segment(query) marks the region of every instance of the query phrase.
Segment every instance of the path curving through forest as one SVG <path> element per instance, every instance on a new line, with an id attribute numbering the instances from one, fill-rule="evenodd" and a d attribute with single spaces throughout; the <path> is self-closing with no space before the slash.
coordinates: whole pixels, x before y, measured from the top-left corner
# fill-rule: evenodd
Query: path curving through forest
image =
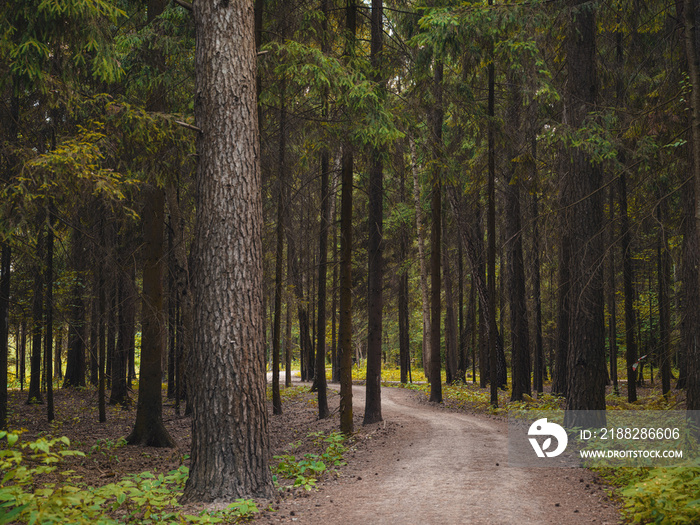
<path id="1" fill-rule="evenodd" d="M 378 438 L 376 443 L 350 459 L 338 481 L 328 483 L 308 498 L 286 502 L 272 521 L 317 524 L 539 524 L 619 523 L 618 511 L 589 471 L 582 469 L 511 468 L 507 466 L 507 424 L 499 419 L 451 411 L 421 401 L 414 392 L 395 388 L 382 388 L 383 419 L 398 430 Z M 354 410 L 363 413 L 364 387 L 354 387 Z"/>

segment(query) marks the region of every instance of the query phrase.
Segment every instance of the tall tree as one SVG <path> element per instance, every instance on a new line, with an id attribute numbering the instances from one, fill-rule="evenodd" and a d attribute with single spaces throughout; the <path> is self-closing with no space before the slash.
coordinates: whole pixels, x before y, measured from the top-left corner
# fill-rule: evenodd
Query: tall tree
<path id="1" fill-rule="evenodd" d="M 142 218 L 144 247 L 141 358 L 136 418 L 133 430 L 127 438 L 128 443 L 159 447 L 172 447 L 176 444 L 163 424 L 162 413 L 162 360 L 165 344 L 165 325 L 163 313 L 163 284 L 164 262 L 165 190 L 152 182 L 145 188 Z M 167 4 L 166 0 L 149 0 L 147 23 L 152 24 L 163 12 Z M 152 111 L 158 110 L 163 102 L 161 86 L 157 86 L 147 106 Z M 150 58 L 151 66 L 157 70 L 163 67 L 162 58 L 158 52 L 153 52 Z"/>
<path id="2" fill-rule="evenodd" d="M 339 306 L 340 310 L 339 321 L 340 401 L 340 431 L 349 436 L 353 432 L 352 379 L 352 243 L 353 185 L 354 159 L 352 146 L 349 140 L 346 140 L 343 146 L 341 166 L 340 253 L 340 293 Z M 356 23 L 357 9 L 356 0 L 346 0 L 346 31 L 345 54 L 348 61 L 355 55 L 356 35 Z"/>
<path id="3" fill-rule="evenodd" d="M 2 242 L 2 253 L 0 261 L 0 429 L 7 429 L 7 401 L 8 397 L 7 386 L 7 363 L 9 332 L 9 313 L 11 254 L 11 249 L 8 241 Z"/>
<path id="4" fill-rule="evenodd" d="M 363 424 L 370 424 L 382 421 L 381 404 L 381 370 L 383 319 L 383 241 L 383 151 L 377 144 L 370 147 L 368 236 L 368 315 L 366 394 L 365 409 Z M 373 77 L 379 96 L 383 98 L 383 0 L 372 0 L 371 21 L 371 62 Z"/>
<path id="5" fill-rule="evenodd" d="M 570 334 L 567 359 L 568 383 L 565 422 L 567 426 L 604 425 L 605 395 L 606 375 L 604 333 L 604 303 L 602 265 L 604 250 L 601 232 L 603 224 L 602 170 L 585 151 L 573 147 L 569 149 L 569 160 L 566 165 L 569 188 L 567 195 L 571 200 L 564 204 L 570 206 L 568 232 L 577 245 L 572 251 L 569 267 L 570 285 Z M 588 116 L 595 108 L 597 92 L 596 47 L 596 6 L 583 0 L 569 0 L 567 33 L 565 39 L 568 80 L 565 93 L 566 123 L 573 131 L 585 126 Z"/>
<path id="6" fill-rule="evenodd" d="M 430 401 L 442 404 L 441 361 L 440 357 L 441 313 L 441 250 L 442 218 L 442 182 L 439 164 L 442 153 L 442 131 L 444 112 L 442 102 L 444 65 L 441 58 L 436 55 L 434 58 L 433 87 L 434 104 L 429 113 L 429 128 L 434 164 L 431 184 L 432 188 L 431 207 L 431 254 L 430 263 L 431 285 L 431 326 L 430 341 L 431 349 L 429 378 L 430 382 Z"/>
<path id="7" fill-rule="evenodd" d="M 520 155 L 519 146 L 521 131 L 521 122 L 522 94 L 512 70 L 508 74 L 510 87 L 507 123 L 511 139 L 507 148 L 510 162 L 508 171 L 510 179 L 504 190 L 505 196 L 505 218 L 506 253 L 507 261 L 512 353 L 512 385 L 511 400 L 522 400 L 524 395 L 531 395 L 530 370 L 530 345 L 525 284 L 525 271 L 523 259 L 521 205 L 520 191 L 521 183 L 517 159 Z"/>
<path id="8" fill-rule="evenodd" d="M 273 493 L 269 446 L 268 421 L 265 403 L 265 360 L 262 329 L 262 213 L 260 160 L 255 82 L 256 60 L 253 4 L 239 0 L 221 1 L 195 1 L 193 10 L 196 30 L 195 74 L 197 98 L 195 108 L 196 125 L 201 129 L 198 140 L 195 243 L 193 247 L 194 279 L 194 341 L 192 371 L 196 378 L 191 399 L 193 409 L 191 467 L 183 498 L 187 501 L 231 500 L 243 497 L 269 497 Z"/>

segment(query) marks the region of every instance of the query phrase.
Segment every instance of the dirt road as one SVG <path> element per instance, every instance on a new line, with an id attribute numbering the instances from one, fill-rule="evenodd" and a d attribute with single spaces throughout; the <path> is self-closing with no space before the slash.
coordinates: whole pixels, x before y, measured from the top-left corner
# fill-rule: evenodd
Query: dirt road
<path id="1" fill-rule="evenodd" d="M 486 417 L 448 411 L 423 402 L 413 392 L 385 387 L 382 391 L 383 415 L 386 423 L 380 423 L 379 429 L 387 426 L 396 430 L 377 432 L 377 443 L 348 457 L 349 463 L 338 480 L 325 484 L 321 491 L 309 493 L 309 497 L 286 502 L 270 518 L 270 522 L 292 522 L 308 524 L 540 524 L 619 523 L 619 514 L 591 473 L 583 469 L 524 469 L 507 467 L 507 423 Z M 354 411 L 361 414 L 364 406 L 364 387 L 354 387 Z"/>

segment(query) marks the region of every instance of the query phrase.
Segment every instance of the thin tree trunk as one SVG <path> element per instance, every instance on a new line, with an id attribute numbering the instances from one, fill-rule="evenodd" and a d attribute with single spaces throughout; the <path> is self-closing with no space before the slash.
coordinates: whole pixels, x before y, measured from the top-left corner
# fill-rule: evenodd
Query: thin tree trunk
<path id="1" fill-rule="evenodd" d="M 658 302 L 659 306 L 659 341 L 657 359 L 657 365 L 660 369 L 662 384 L 662 393 L 665 397 L 670 393 L 671 373 L 670 339 L 671 325 L 670 321 L 670 287 L 671 271 L 669 249 L 665 226 L 668 220 L 668 203 L 666 197 L 662 194 L 665 188 L 658 188 L 660 202 L 657 207 L 658 230 L 657 249 Z"/>
<path id="2" fill-rule="evenodd" d="M 635 298 L 633 262 L 632 258 L 631 237 L 628 215 L 627 201 L 626 174 L 622 173 L 619 179 L 619 189 L 621 224 L 621 245 L 623 265 L 623 281 L 625 308 L 626 359 L 627 375 L 627 384 L 628 402 L 632 403 L 637 400 L 636 387 L 636 371 L 634 367 L 638 357 L 637 342 L 635 337 L 636 317 L 634 306 Z"/>
<path id="3" fill-rule="evenodd" d="M 7 412 L 8 390 L 7 375 L 8 365 L 7 363 L 9 332 L 10 276 L 11 264 L 11 249 L 9 241 L 2 242 L 2 252 L 0 266 L 0 429 L 4 430 L 7 429 Z"/>
<path id="4" fill-rule="evenodd" d="M 54 245 L 53 218 L 53 214 L 50 210 L 47 215 L 46 259 L 45 278 L 46 285 L 45 304 L 45 323 L 44 358 L 45 362 L 44 366 L 45 370 L 47 401 L 47 418 L 50 423 L 54 420 L 53 377 L 53 368 L 52 364 L 53 350 L 53 287 L 54 283 L 53 270 L 53 251 Z"/>
<path id="5" fill-rule="evenodd" d="M 164 217 L 165 195 L 161 188 L 149 187 L 145 192 L 145 203 L 142 216 L 144 243 L 141 360 L 136 418 L 132 432 L 127 438 L 127 443 L 158 447 L 174 447 L 175 443 L 163 423 L 162 414 L 162 357 L 164 349 L 163 289 L 164 251 Z"/>
<path id="6" fill-rule="evenodd" d="M 282 414 L 282 405 L 280 393 L 279 374 L 282 304 L 282 291 L 284 243 L 284 180 L 286 168 L 285 161 L 286 118 L 285 95 L 285 79 L 281 80 L 280 87 L 279 137 L 277 194 L 278 192 L 277 213 L 276 238 L 275 273 L 275 291 L 272 351 L 272 388 L 273 414 L 277 415 Z"/>
<path id="7" fill-rule="evenodd" d="M 489 53 L 491 59 L 488 65 L 488 114 L 489 118 L 488 125 L 488 169 L 487 206 L 487 236 L 488 240 L 487 257 L 487 279 L 489 307 L 489 315 L 487 319 L 488 324 L 490 377 L 490 402 L 493 408 L 498 406 L 497 363 L 496 345 L 497 337 L 496 314 L 496 284 L 495 271 L 496 245 L 495 238 L 496 234 L 495 219 L 495 155 L 494 110 L 495 105 L 493 49 L 493 43 Z M 493 0 L 488 0 L 488 5 L 493 6 Z"/>
<path id="8" fill-rule="evenodd" d="M 349 436 L 353 432 L 352 379 L 352 226 L 353 204 L 353 178 L 354 166 L 353 151 L 350 143 L 347 139 L 343 147 L 342 160 L 341 184 L 340 253 L 340 309 L 339 330 L 340 392 L 340 431 Z M 357 7 L 356 0 L 347 0 L 346 7 L 346 44 L 345 54 L 348 58 L 355 56 L 356 25 Z"/>
<path id="9" fill-rule="evenodd" d="M 610 361 L 610 373 L 614 394 L 619 395 L 617 363 L 617 334 L 616 311 L 616 270 L 614 252 L 615 237 L 614 190 L 614 186 L 611 185 L 609 189 L 609 239 L 608 243 L 610 248 L 608 259 L 609 263 L 608 282 L 608 307 L 609 317 L 608 334 Z"/>
<path id="10" fill-rule="evenodd" d="M 431 353 L 430 348 L 430 308 L 428 278 L 428 274 L 425 251 L 425 231 L 420 193 L 420 183 L 418 177 L 417 157 L 413 140 L 409 138 L 409 143 L 411 155 L 411 162 L 413 181 L 413 191 L 417 231 L 418 253 L 420 268 L 420 280 L 422 300 L 423 327 L 422 348 L 422 355 L 423 365 L 426 377 L 429 377 L 430 369 L 430 357 Z"/>
<path id="11" fill-rule="evenodd" d="M 383 231 L 383 170 L 382 151 L 374 144 L 370 149 L 368 221 L 368 305 L 367 365 L 365 410 L 363 424 L 366 425 L 382 421 L 381 404 L 381 368 L 383 321 L 383 245 L 382 241 Z M 383 0 L 372 0 L 371 19 L 371 52 L 370 57 L 374 80 L 379 98 L 384 98 L 382 73 L 383 53 Z"/>
<path id="12" fill-rule="evenodd" d="M 441 158 L 442 142 L 443 109 L 442 104 L 443 62 L 436 57 L 434 65 L 433 92 L 435 104 L 429 114 L 429 127 L 431 135 L 432 153 L 435 164 L 432 176 L 431 221 L 431 258 L 430 262 L 431 284 L 431 320 L 430 343 L 431 347 L 430 364 L 430 402 L 442 403 L 441 363 L 440 356 L 441 314 L 441 266 L 442 202 L 442 184 L 440 168 L 438 166 Z"/>
<path id="13" fill-rule="evenodd" d="M 42 337 L 44 313 L 43 308 L 44 275 L 42 269 L 44 258 L 44 234 L 45 222 L 42 213 L 38 221 L 39 227 L 36 249 L 36 266 L 34 270 L 33 320 L 32 333 L 32 346 L 30 364 L 30 380 L 27 404 L 43 403 L 43 398 L 41 392 L 40 374 L 41 374 Z"/>

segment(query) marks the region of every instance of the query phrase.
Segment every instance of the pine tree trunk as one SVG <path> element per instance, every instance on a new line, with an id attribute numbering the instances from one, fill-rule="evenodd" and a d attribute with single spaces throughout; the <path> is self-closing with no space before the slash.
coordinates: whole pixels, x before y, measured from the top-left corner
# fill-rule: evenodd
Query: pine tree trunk
<path id="1" fill-rule="evenodd" d="M 280 85 L 279 137 L 277 196 L 276 253 L 275 258 L 275 290 L 272 351 L 272 388 L 273 414 L 277 415 L 282 414 L 282 405 L 280 393 L 279 374 L 282 304 L 282 293 L 284 242 L 285 229 L 284 198 L 284 180 L 286 168 L 285 161 L 286 145 L 285 147 L 286 130 L 285 82 L 282 78 Z"/>
<path id="2" fill-rule="evenodd" d="M 432 176 L 431 219 L 431 255 L 430 259 L 431 291 L 430 372 L 429 378 L 430 384 L 430 402 L 442 403 L 441 361 L 440 356 L 441 322 L 441 254 L 442 232 L 442 183 L 439 165 L 442 153 L 442 128 L 444 115 L 442 104 L 443 62 L 436 57 L 434 62 L 433 93 L 435 106 L 430 110 L 428 118 L 428 127 L 431 133 L 432 156 L 435 163 Z"/>
<path id="3" fill-rule="evenodd" d="M 628 216 L 627 200 L 626 177 L 625 173 L 621 173 L 619 180 L 619 189 L 621 224 L 621 246 L 623 265 L 623 281 L 625 308 L 626 359 L 628 402 L 632 403 L 637 400 L 636 388 L 637 376 L 634 366 L 638 357 L 637 341 L 635 337 L 636 317 L 634 306 L 635 299 L 634 278 L 634 273 L 631 248 L 631 235 Z"/>
<path id="4" fill-rule="evenodd" d="M 54 283 L 53 270 L 53 252 L 54 248 L 53 213 L 49 211 L 47 223 L 45 280 L 46 285 L 45 302 L 45 328 L 44 351 L 44 369 L 47 399 L 47 420 L 51 423 L 54 419 L 53 376 L 53 367 L 52 363 L 53 351 L 53 287 Z"/>
<path id="5" fill-rule="evenodd" d="M 657 365 L 660 369 L 662 384 L 662 393 L 665 397 L 670 393 L 671 385 L 671 366 L 670 343 L 671 324 L 670 315 L 670 288 L 671 270 L 669 249 L 667 235 L 665 227 L 668 221 L 668 203 L 664 193 L 666 188 L 657 188 L 659 200 L 657 208 L 658 229 L 657 242 L 657 268 L 659 319 L 659 342 L 657 356 Z"/>
<path id="6" fill-rule="evenodd" d="M 413 182 L 413 191 L 416 221 L 417 231 L 418 253 L 420 268 L 420 281 L 422 301 L 423 326 L 422 349 L 422 356 L 423 366 L 426 377 L 429 377 L 430 369 L 430 313 L 428 274 L 425 251 L 425 231 L 420 193 L 420 183 L 418 177 L 417 157 L 413 140 L 411 139 L 409 143 L 411 155 L 411 162 Z"/>
<path id="7" fill-rule="evenodd" d="M 199 1 L 194 3 L 194 18 L 197 37 L 195 63 L 197 100 L 195 106 L 195 119 L 199 128 L 196 202 L 196 220 L 193 250 L 194 342 L 191 366 L 195 381 L 190 395 L 193 421 L 190 476 L 185 487 L 183 499 L 188 502 L 271 496 L 273 492 L 266 406 L 266 381 L 262 326 L 262 281 L 263 275 L 261 175 L 255 80 L 256 63 L 253 4 L 239 0 L 225 2 Z"/>
<path id="8" fill-rule="evenodd" d="M 7 411 L 8 391 L 7 374 L 8 366 L 7 362 L 9 333 L 9 315 L 11 252 L 11 248 L 8 241 L 2 242 L 2 251 L 0 265 L 0 430 L 7 430 Z"/>
<path id="9" fill-rule="evenodd" d="M 700 53 L 698 53 L 698 11 L 697 0 L 684 0 L 685 47 L 688 65 L 688 71 L 692 87 L 691 102 L 691 116 L 692 172 L 694 184 L 695 203 L 694 214 L 696 236 L 700 236 Z M 694 415 L 695 424 L 700 425 L 700 418 L 697 414 L 700 409 L 700 343 L 696 335 L 687 353 L 687 410 Z M 699 256 L 695 253 L 690 256 L 697 262 Z M 697 270 L 694 278 L 698 279 Z"/>
<path id="10" fill-rule="evenodd" d="M 507 122 L 511 139 L 508 146 L 508 156 L 510 160 L 510 180 L 504 189 L 505 197 L 505 227 L 508 289 L 509 293 L 510 322 L 512 353 L 512 384 L 511 401 L 522 401 L 524 395 L 531 396 L 530 367 L 530 353 L 525 271 L 523 257 L 522 226 L 520 188 L 521 184 L 516 159 L 520 154 L 519 148 L 520 124 L 520 110 L 522 106 L 522 96 L 513 74 L 509 72 L 510 102 L 508 109 Z"/>
<path id="11" fill-rule="evenodd" d="M 576 244 L 572 249 L 569 268 L 570 278 L 570 335 L 567 359 L 568 380 L 565 425 L 587 427 L 604 425 L 605 395 L 606 367 L 605 363 L 604 302 L 602 264 L 604 253 L 602 232 L 603 220 L 602 169 L 594 164 L 587 152 L 573 148 L 569 152 L 570 202 L 569 221 L 565 227 Z M 570 21 L 566 38 L 568 81 L 565 97 L 568 125 L 573 129 L 579 129 L 584 123 L 588 113 L 594 110 L 597 92 L 595 8 L 586 4 L 584 0 L 569 0 Z"/>
<path id="12" fill-rule="evenodd" d="M 32 345 L 30 363 L 30 380 L 27 404 L 39 403 L 43 403 L 40 378 L 41 373 L 42 337 L 44 312 L 43 305 L 44 276 L 42 270 L 44 255 L 44 230 L 45 226 L 44 222 L 43 213 L 38 220 L 39 228 L 36 249 L 36 266 L 34 270 L 33 311 L 32 336 Z"/>

